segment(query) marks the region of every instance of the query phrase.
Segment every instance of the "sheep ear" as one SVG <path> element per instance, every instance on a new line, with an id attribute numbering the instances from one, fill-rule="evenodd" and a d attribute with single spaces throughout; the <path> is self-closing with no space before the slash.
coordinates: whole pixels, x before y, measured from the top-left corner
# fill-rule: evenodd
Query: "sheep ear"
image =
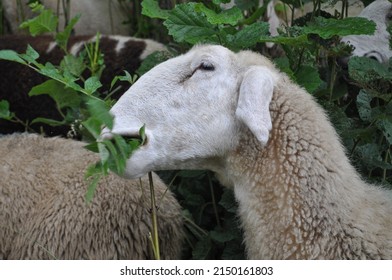
<path id="1" fill-rule="evenodd" d="M 269 138 L 269 132 L 272 128 L 271 118 L 269 108 L 274 88 L 276 78 L 274 73 L 266 67 L 258 66 L 253 66 L 245 72 L 240 88 L 239 97 L 235 115 L 248 127 L 258 140 L 260 142 L 264 145 L 266 144 Z"/>

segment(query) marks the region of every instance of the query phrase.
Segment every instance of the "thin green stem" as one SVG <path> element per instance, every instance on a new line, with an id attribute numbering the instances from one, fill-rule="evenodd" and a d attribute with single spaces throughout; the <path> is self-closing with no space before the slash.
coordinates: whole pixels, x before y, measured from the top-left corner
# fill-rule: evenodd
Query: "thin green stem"
<path id="1" fill-rule="evenodd" d="M 48 254 L 52 259 L 57 260 L 59 259 L 57 258 L 47 249 L 42 245 L 40 243 L 36 242 L 34 243 L 36 244 L 40 247 L 47 253 L 48 253 Z"/>
<path id="2" fill-rule="evenodd" d="M 216 203 L 214 191 L 211 177 L 209 173 L 207 173 L 209 184 L 211 195 L 213 207 L 216 220 L 218 227 L 222 227 L 221 226 L 220 220 Z"/>
<path id="3" fill-rule="evenodd" d="M 384 162 L 387 163 L 388 163 L 388 157 L 392 159 L 391 156 L 391 150 L 390 152 L 391 147 L 389 147 L 385 154 Z M 387 173 L 387 169 L 385 167 L 383 170 L 383 182 L 386 182 Z M 392 164 L 392 161 L 391 162 Z"/>
<path id="4" fill-rule="evenodd" d="M 334 58 L 333 58 L 331 70 L 331 74 L 329 82 L 329 99 L 330 103 L 332 101 L 333 91 L 337 74 L 336 69 L 336 62 Z"/>
<path id="5" fill-rule="evenodd" d="M 108 3 L 108 10 L 110 23 L 110 27 L 111 33 L 115 34 L 114 29 L 113 17 L 112 10 L 112 0 L 109 0 Z"/>
<path id="6" fill-rule="evenodd" d="M 151 240 L 155 259 L 160 261 L 159 235 L 158 235 L 157 214 L 157 210 L 155 198 L 155 193 L 152 175 L 151 171 L 150 173 L 149 171 L 148 175 L 150 187 L 151 205 L 151 213 L 152 227 Z"/>

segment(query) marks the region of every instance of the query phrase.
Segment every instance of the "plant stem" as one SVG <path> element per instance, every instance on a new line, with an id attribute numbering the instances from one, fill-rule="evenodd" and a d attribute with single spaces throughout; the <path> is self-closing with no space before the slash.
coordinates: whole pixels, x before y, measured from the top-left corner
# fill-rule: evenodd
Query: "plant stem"
<path id="1" fill-rule="evenodd" d="M 386 152 L 384 160 L 385 163 L 388 163 L 388 157 L 390 157 L 390 146 Z M 383 170 L 383 182 L 387 181 L 386 180 L 387 174 L 387 170 L 385 167 Z"/>
<path id="2" fill-rule="evenodd" d="M 216 220 L 218 227 L 221 227 L 218 211 L 217 207 L 214 193 L 213 186 L 210 174 L 208 173 L 207 172 L 211 194 L 213 207 Z"/>
<path id="3" fill-rule="evenodd" d="M 114 32 L 114 25 L 113 20 L 112 5 L 112 1 L 110 0 L 108 2 L 108 10 L 110 25 L 110 30 L 113 34 Z"/>
<path id="4" fill-rule="evenodd" d="M 331 69 L 331 74 L 329 84 L 329 100 L 331 103 L 332 99 L 334 86 L 336 78 L 337 73 L 336 72 L 336 62 L 334 57 L 333 59 Z"/>
<path id="5" fill-rule="evenodd" d="M 151 171 L 150 173 L 149 171 L 148 175 L 150 187 L 151 203 L 151 210 L 152 230 L 151 239 L 153 248 L 154 256 L 156 260 L 160 260 L 159 235 L 158 237 L 157 215 L 157 211 L 155 199 L 155 194 L 153 180 Z"/>
<path id="6" fill-rule="evenodd" d="M 52 259 L 57 260 L 59 259 L 57 258 L 47 249 L 42 245 L 40 243 L 36 242 L 34 243 L 38 245 L 37 246 L 41 247 L 41 249 L 43 249 Z"/>

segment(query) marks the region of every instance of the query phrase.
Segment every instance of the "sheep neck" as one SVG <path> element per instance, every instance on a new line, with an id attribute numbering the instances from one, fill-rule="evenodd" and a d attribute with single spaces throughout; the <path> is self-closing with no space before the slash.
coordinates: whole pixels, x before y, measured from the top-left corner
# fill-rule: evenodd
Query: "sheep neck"
<path id="1" fill-rule="evenodd" d="M 309 95 L 298 88 L 278 88 L 270 105 L 273 127 L 267 147 L 262 147 L 248 130 L 244 129 L 237 148 L 227 157 L 226 172 L 229 181 L 233 183 L 236 197 L 239 203 L 239 215 L 243 226 L 248 256 L 252 258 L 265 259 L 291 259 L 342 258 L 377 258 L 381 256 L 365 254 L 362 249 L 363 243 L 372 242 L 364 232 L 369 223 L 369 217 L 358 211 L 358 205 L 371 205 L 371 199 L 366 192 L 366 187 L 350 164 L 334 130 L 322 110 Z M 340 252 L 346 242 L 358 243 L 357 251 L 348 250 L 346 256 Z M 384 199 L 381 193 L 376 191 L 376 199 Z"/>

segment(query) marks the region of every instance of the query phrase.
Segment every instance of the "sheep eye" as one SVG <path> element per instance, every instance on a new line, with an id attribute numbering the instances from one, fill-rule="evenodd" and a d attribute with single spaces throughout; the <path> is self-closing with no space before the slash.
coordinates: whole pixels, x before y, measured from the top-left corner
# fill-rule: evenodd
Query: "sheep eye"
<path id="1" fill-rule="evenodd" d="M 198 70 L 205 71 L 213 71 L 215 70 L 215 66 L 213 64 L 205 62 L 203 62 L 189 74 L 184 76 L 181 80 L 181 82 L 183 82 L 192 77 Z"/>
<path id="2" fill-rule="evenodd" d="M 198 68 L 199 69 L 205 71 L 214 71 L 215 69 L 214 65 L 213 65 L 210 63 L 208 63 L 204 62 L 200 64 Z"/>

